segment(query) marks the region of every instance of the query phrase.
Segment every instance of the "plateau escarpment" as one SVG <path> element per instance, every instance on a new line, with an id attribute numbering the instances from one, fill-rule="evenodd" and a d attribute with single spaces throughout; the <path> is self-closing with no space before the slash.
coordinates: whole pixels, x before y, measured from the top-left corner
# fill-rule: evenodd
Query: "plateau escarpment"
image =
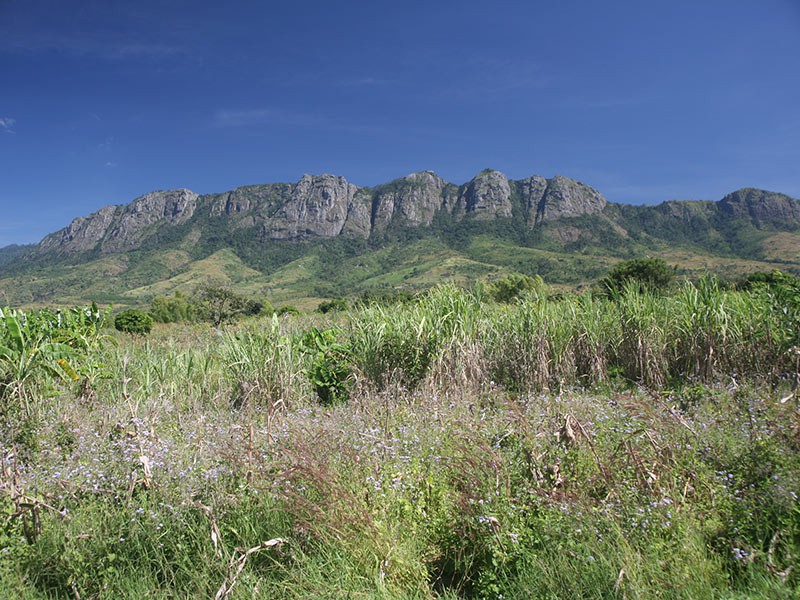
<path id="1" fill-rule="evenodd" d="M 244 187 L 222 194 L 199 195 L 186 189 L 152 192 L 135 200 L 127 206 L 107 206 L 88 216 L 77 218 L 65 228 L 45 237 L 39 245 L 40 250 L 67 256 L 93 251 L 109 254 L 134 250 L 159 229 L 198 222 L 204 217 L 227 217 L 226 228 L 235 229 L 255 227 L 260 232 L 259 240 L 293 240 L 347 236 L 366 239 L 386 232 L 392 226 L 415 227 L 432 225 L 436 214 L 442 212 L 456 220 L 468 218 L 487 221 L 512 217 L 517 204 L 526 223 L 532 227 L 545 221 L 601 212 L 607 203 L 598 191 L 582 183 L 560 176 L 549 180 L 539 176 L 512 182 L 500 171 L 485 170 L 463 186 L 452 185 L 429 171 L 413 174 L 374 188 L 358 187 L 339 175 L 305 175 L 295 184 L 271 184 Z"/>
<path id="2" fill-rule="evenodd" d="M 197 258 L 224 247 L 234 247 L 247 253 L 251 262 L 256 256 L 267 257 L 276 244 L 341 238 L 381 243 L 388 235 L 414 228 L 429 228 L 428 234 L 450 236 L 450 241 L 481 232 L 515 232 L 517 242 L 562 251 L 586 251 L 588 245 L 619 256 L 684 244 L 714 253 L 758 258 L 763 252 L 764 231 L 791 231 L 800 228 L 800 201 L 782 194 L 747 188 L 729 194 L 719 201 L 668 201 L 655 206 L 638 206 L 609 203 L 598 190 L 561 174 L 549 179 L 536 175 L 520 180 L 511 180 L 498 170 L 486 169 L 461 186 L 449 183 L 431 171 L 417 172 L 376 187 L 360 187 L 335 174 L 305 175 L 297 182 L 250 185 L 222 193 L 199 195 L 187 189 L 151 192 L 125 205 L 104 207 L 89 216 L 78 217 L 66 227 L 45 237 L 38 246 L 10 255 L 6 263 L 17 263 L 19 257 L 55 257 L 108 256 L 143 249 L 184 248 Z M 461 224 L 472 223 L 469 228 L 459 229 Z"/>

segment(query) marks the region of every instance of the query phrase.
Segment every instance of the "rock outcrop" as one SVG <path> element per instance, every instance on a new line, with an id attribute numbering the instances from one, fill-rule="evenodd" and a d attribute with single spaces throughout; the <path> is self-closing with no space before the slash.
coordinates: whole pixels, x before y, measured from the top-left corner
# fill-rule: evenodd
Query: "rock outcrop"
<path id="1" fill-rule="evenodd" d="M 148 230 L 163 224 L 174 225 L 186 222 L 193 217 L 199 195 L 185 189 L 153 192 L 136 199 L 128 206 L 106 206 L 86 217 L 77 218 L 65 228 L 47 236 L 39 244 L 41 251 L 54 251 L 60 254 L 69 255 L 99 249 L 104 253 L 123 252 L 137 248 L 148 234 Z"/>
<path id="2" fill-rule="evenodd" d="M 40 249 L 45 252 L 55 252 L 66 255 L 77 254 L 95 249 L 99 243 L 105 236 L 114 221 L 117 214 L 122 212 L 123 206 L 105 206 L 86 217 L 79 217 L 75 219 L 66 227 L 45 237 L 39 244 Z"/>
<path id="3" fill-rule="evenodd" d="M 408 175 L 376 189 L 372 203 L 372 232 L 382 233 L 392 224 L 415 227 L 429 225 L 437 211 L 448 208 L 455 200 L 455 188 L 429 170 Z"/>
<path id="4" fill-rule="evenodd" d="M 770 225 L 780 227 L 789 224 L 800 224 L 800 201 L 783 194 L 750 188 L 744 188 L 725 196 L 719 203 L 719 209 L 722 214 L 734 218 L 748 218 L 753 221 L 756 226 Z"/>
<path id="5" fill-rule="evenodd" d="M 101 250 L 105 253 L 123 252 L 137 248 L 146 237 L 151 227 L 163 224 L 168 225 L 177 225 L 187 222 L 194 214 L 197 204 L 198 194 L 186 189 L 153 192 L 136 199 L 122 210 L 115 222 L 101 240 Z"/>
<path id="6" fill-rule="evenodd" d="M 535 226 L 543 222 L 602 212 L 607 203 L 606 199 L 594 188 L 574 180 L 559 175 L 549 180 L 539 176 L 534 176 L 517 183 L 524 213 L 529 224 Z"/>
<path id="7" fill-rule="evenodd" d="M 245 186 L 226 193 L 202 196 L 202 203 L 207 205 L 209 214 L 214 217 L 223 216 L 232 217 L 254 213 L 267 217 L 290 200 L 294 185 L 282 183 Z"/>
<path id="8" fill-rule="evenodd" d="M 511 190 L 508 178 L 501 172 L 494 170 L 485 170 L 468 183 L 459 200 L 459 206 L 463 206 L 466 213 L 474 213 L 475 219 L 490 220 L 500 217 L 511 217 L 512 213 Z"/>
<path id="9" fill-rule="evenodd" d="M 331 175 L 304 175 L 294 189 L 289 200 L 275 215 L 270 221 L 267 235 L 272 239 L 295 239 L 307 237 L 333 237 L 339 235 L 342 231 L 358 187 L 347 182 L 344 178 Z"/>
<path id="10" fill-rule="evenodd" d="M 544 216 L 543 203 L 544 197 L 548 187 L 548 180 L 540 176 L 536 175 L 518 182 L 517 185 L 524 215 L 529 226 L 542 221 Z M 541 207 L 541 216 L 539 213 Z"/>
<path id="11" fill-rule="evenodd" d="M 582 215 L 599 213 L 605 208 L 607 201 L 597 190 L 577 181 L 561 176 L 557 176 L 549 181 L 543 198 L 537 210 L 537 222 L 554 220 Z"/>

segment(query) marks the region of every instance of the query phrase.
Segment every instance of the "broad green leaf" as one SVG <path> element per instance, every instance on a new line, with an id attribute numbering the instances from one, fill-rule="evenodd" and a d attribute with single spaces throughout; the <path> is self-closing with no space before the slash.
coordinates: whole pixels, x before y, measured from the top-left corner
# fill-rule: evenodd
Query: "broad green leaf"
<path id="1" fill-rule="evenodd" d="M 17 351 L 20 352 L 24 349 L 25 340 L 18 317 L 12 313 L 7 313 L 5 317 L 5 323 L 9 338 L 10 341 L 17 347 Z"/>

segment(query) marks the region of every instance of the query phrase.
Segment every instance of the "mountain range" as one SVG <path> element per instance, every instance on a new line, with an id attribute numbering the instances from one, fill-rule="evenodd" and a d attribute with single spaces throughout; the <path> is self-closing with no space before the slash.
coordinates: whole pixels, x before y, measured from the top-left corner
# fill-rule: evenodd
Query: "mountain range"
<path id="1" fill-rule="evenodd" d="M 358 187 L 339 175 L 305 175 L 297 182 L 245 186 L 223 193 L 200 195 L 186 189 L 150 192 L 126 205 L 106 206 L 45 237 L 38 245 L 0 248 L 0 302 L 19 304 L 96 300 L 134 305 L 144 303 L 154 295 L 189 289 L 208 278 L 281 301 L 311 302 L 320 298 L 366 292 L 413 291 L 444 280 L 492 279 L 511 272 L 542 275 L 551 284 L 573 287 L 592 281 L 621 259 L 639 256 L 660 256 L 690 276 L 707 271 L 730 277 L 758 270 L 800 271 L 800 201 L 782 194 L 749 188 L 738 190 L 717 201 L 673 200 L 652 207 L 610 203 L 597 189 L 563 176 L 510 180 L 498 170 L 486 169 L 461 186 L 449 183 L 430 171 L 415 173 L 376 187 Z"/>

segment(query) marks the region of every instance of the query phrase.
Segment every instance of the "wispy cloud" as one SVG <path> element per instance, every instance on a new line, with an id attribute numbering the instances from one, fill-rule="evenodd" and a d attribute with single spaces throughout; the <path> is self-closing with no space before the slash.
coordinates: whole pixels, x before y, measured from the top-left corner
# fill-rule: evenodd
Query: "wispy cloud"
<path id="1" fill-rule="evenodd" d="M 137 42 L 113 46 L 112 51 L 111 58 L 124 59 L 135 59 L 139 58 L 158 59 L 177 57 L 190 54 L 188 50 L 182 46 L 159 43 L 144 43 Z"/>
<path id="2" fill-rule="evenodd" d="M 15 133 L 14 128 L 15 123 L 16 125 L 16 119 L 9 117 L 0 117 L 0 132 L 11 133 Z"/>
<path id="3" fill-rule="evenodd" d="M 596 109 L 613 109 L 624 108 L 646 104 L 658 98 L 650 94 L 644 93 L 631 94 L 622 91 L 617 94 L 594 95 L 586 94 L 567 94 L 558 98 L 554 101 L 558 106 L 577 109 L 587 109 L 591 110 Z"/>
<path id="4" fill-rule="evenodd" d="M 365 87 L 365 88 L 390 85 L 394 82 L 389 79 L 367 76 L 365 77 L 345 79 L 334 83 L 342 87 Z"/>
<path id="5" fill-rule="evenodd" d="M 185 48 L 177 45 L 171 45 L 155 42 L 121 41 L 110 39 L 104 39 L 100 36 L 90 37 L 74 37 L 58 34 L 41 34 L 24 39 L 12 40 L 11 45 L 19 51 L 34 53 L 42 53 L 51 51 L 81 58 L 88 57 L 111 61 L 121 61 L 142 59 L 147 60 L 158 60 L 181 57 L 190 54 Z"/>
<path id="6" fill-rule="evenodd" d="M 105 153 L 109 153 L 113 149 L 114 143 L 114 137 L 108 137 L 102 142 L 97 144 L 97 149 L 101 152 Z"/>
<path id="7" fill-rule="evenodd" d="M 214 115 L 212 121 L 213 125 L 219 127 L 233 127 L 233 128 L 258 126 L 298 120 L 298 115 L 289 113 L 285 111 L 269 108 L 260 108 L 256 109 L 220 109 Z M 310 123 L 313 119 L 306 116 L 303 118 Z"/>
<path id="8" fill-rule="evenodd" d="M 211 123 L 214 127 L 243 129 L 276 126 L 286 126 L 307 129 L 320 129 L 358 134 L 379 134 L 386 133 L 386 129 L 381 126 L 350 122 L 337 118 L 319 114 L 301 112 L 272 107 L 264 107 L 252 109 L 220 109 L 212 116 Z"/>
<path id="9" fill-rule="evenodd" d="M 540 65 L 536 62 L 519 59 L 500 59 L 481 57 L 473 57 L 468 63 L 479 85 L 483 86 L 498 92 L 507 92 L 520 89 L 539 89 L 547 86 L 549 82 Z"/>
<path id="10" fill-rule="evenodd" d="M 0 23 L 0 53 L 25 54 L 37 54 L 54 53 L 82 59 L 91 58 L 112 61 L 151 60 L 162 60 L 186 57 L 192 55 L 182 39 L 172 39 L 167 42 L 157 38 L 150 31 L 135 31 L 111 33 L 102 29 L 83 29 L 77 24 L 72 27 L 62 27 L 57 29 L 45 23 L 31 22 L 32 17 L 27 17 L 15 26 Z"/>

